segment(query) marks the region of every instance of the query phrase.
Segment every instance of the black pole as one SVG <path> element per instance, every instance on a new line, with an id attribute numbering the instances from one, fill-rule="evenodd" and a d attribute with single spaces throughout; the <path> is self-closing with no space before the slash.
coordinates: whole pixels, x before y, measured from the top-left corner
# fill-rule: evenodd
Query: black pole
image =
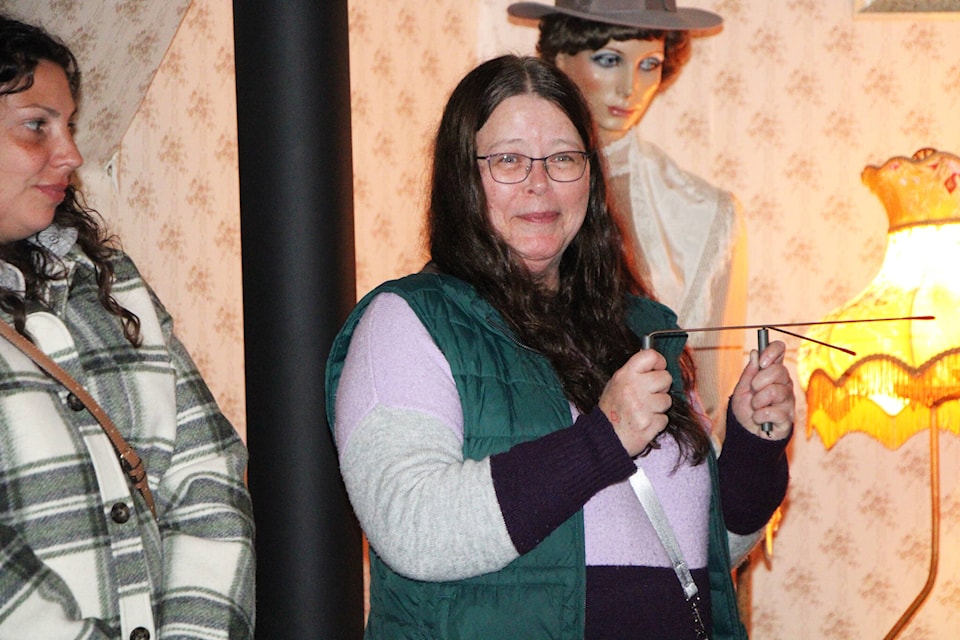
<path id="1" fill-rule="evenodd" d="M 325 418 L 324 368 L 331 341 L 355 298 L 352 207 L 347 0 L 234 0 L 234 18 L 237 84 L 248 446 L 252 455 L 248 474 L 257 528 L 257 639 L 352 639 L 363 636 L 363 611 L 361 537 L 340 478 L 335 451 Z"/>

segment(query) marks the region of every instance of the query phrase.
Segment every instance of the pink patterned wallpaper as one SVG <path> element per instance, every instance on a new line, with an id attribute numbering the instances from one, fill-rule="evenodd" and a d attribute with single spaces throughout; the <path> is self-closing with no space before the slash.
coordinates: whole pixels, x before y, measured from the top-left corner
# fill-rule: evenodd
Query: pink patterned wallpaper
<path id="1" fill-rule="evenodd" d="M 177 332 L 192 354 L 224 412 L 241 434 L 245 434 L 245 409 L 238 169 L 232 11 L 231 0 L 193 0 L 119 145 L 119 151 L 108 168 L 91 161 L 81 170 L 92 205 L 99 209 L 174 317 Z M 125 3 L 126 12 L 144 3 Z"/>

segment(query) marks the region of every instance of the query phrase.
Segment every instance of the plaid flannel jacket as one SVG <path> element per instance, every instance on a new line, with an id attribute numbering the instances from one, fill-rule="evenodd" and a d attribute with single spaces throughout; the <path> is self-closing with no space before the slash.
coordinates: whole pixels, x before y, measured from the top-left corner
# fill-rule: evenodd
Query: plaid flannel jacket
<path id="1" fill-rule="evenodd" d="M 93 416 L 11 344 L 0 338 L 0 638 L 126 638 L 253 638 L 254 619 L 254 529 L 249 495 L 244 483 L 247 451 L 218 407 L 186 350 L 173 334 L 172 320 L 126 255 L 116 255 L 114 297 L 140 318 L 143 344 L 137 349 L 124 339 L 120 322 L 99 304 L 93 264 L 74 246 L 63 258 L 63 274 L 45 291 L 45 308 L 30 311 L 26 327 L 36 344 L 74 377 L 96 398 L 133 448 L 143 457 L 158 513 L 159 527 L 140 495 L 129 486 L 110 443 Z"/>

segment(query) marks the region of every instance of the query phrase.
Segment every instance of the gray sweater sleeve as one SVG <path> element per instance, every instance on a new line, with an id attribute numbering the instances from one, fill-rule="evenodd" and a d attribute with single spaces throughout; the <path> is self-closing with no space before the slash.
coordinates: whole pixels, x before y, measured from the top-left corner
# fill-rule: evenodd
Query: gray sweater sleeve
<path id="1" fill-rule="evenodd" d="M 364 417 L 340 454 L 341 469 L 352 504 L 372 547 L 392 569 L 409 578 L 434 581 L 462 579 L 501 569 L 518 556 L 504 523 L 491 478 L 489 460 L 463 460 L 461 443 L 452 429 L 434 417 L 420 412 L 377 405 Z"/>
<path id="2" fill-rule="evenodd" d="M 415 579 L 436 581 L 460 579 L 500 569 L 518 556 L 506 529 L 492 483 L 489 461 L 463 460 L 461 415 L 458 394 L 447 362 L 405 300 L 393 294 L 382 294 L 371 303 L 354 333 L 337 393 L 336 431 L 341 470 L 352 505 L 373 549 L 399 574 Z"/>

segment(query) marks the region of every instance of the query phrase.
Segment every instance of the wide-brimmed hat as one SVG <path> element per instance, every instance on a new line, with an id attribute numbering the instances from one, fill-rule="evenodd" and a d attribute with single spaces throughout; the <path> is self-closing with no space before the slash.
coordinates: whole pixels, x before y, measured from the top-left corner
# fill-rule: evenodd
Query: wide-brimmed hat
<path id="1" fill-rule="evenodd" d="M 711 30 L 722 25 L 722 17 L 709 11 L 692 8 L 677 8 L 675 0 L 556 0 L 555 6 L 532 2 L 522 2 L 511 4 L 507 9 L 509 14 L 516 17 L 538 19 L 551 14 L 563 14 L 591 21 L 648 29 L 667 30 L 694 30 L 698 31 Z"/>

